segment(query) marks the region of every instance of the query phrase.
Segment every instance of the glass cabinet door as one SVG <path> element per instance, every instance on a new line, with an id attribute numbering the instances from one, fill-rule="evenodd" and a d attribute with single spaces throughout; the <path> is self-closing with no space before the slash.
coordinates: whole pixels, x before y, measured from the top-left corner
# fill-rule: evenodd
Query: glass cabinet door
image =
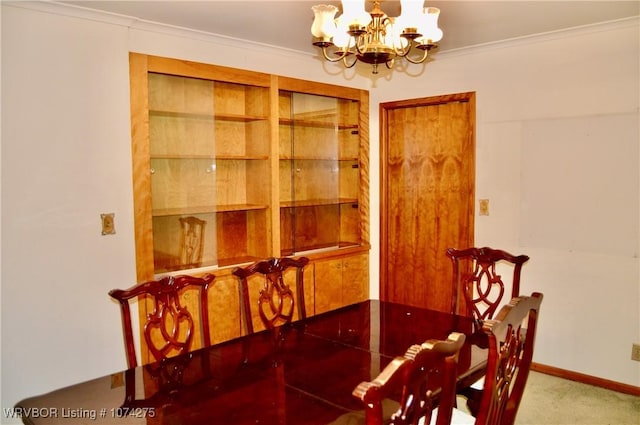
<path id="1" fill-rule="evenodd" d="M 281 255 L 294 255 L 318 250 L 333 249 L 360 244 L 360 223 L 358 205 L 359 181 L 359 167 L 358 102 L 353 100 L 285 91 L 281 91 L 279 98 L 280 120 L 280 191 Z"/>
<path id="2" fill-rule="evenodd" d="M 149 111 L 149 137 L 154 268 L 156 274 L 173 271 L 238 263 L 266 256 L 268 247 L 266 232 L 270 186 L 268 168 L 269 144 L 264 142 L 269 136 L 268 105 L 268 89 L 201 79 L 155 73 L 148 73 Z"/>

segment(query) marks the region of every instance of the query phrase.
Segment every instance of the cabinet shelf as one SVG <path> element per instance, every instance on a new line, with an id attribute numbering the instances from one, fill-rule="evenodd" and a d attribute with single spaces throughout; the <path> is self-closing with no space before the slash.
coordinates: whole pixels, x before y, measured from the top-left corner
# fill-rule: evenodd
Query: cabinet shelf
<path id="1" fill-rule="evenodd" d="M 152 159 L 204 159 L 220 161 L 225 160 L 267 160 L 269 156 L 265 155 L 257 155 L 253 156 L 243 155 L 212 155 L 190 154 L 154 154 L 149 157 Z"/>
<path id="2" fill-rule="evenodd" d="M 209 261 L 203 262 L 193 265 L 194 269 L 205 269 L 213 267 L 223 267 L 246 263 L 252 263 L 252 262 L 261 260 L 264 258 L 252 256 L 240 256 L 242 257 L 219 258 L 218 261 Z M 157 263 L 161 265 L 159 272 L 164 273 L 182 270 L 184 265 L 180 264 L 173 264 L 174 259 L 163 253 L 155 253 Z"/>
<path id="3" fill-rule="evenodd" d="M 350 248 L 360 246 L 359 242 L 349 241 L 338 241 L 337 243 L 325 244 L 319 244 L 311 245 L 303 247 L 301 251 L 294 251 L 291 249 L 287 250 L 283 250 L 282 255 L 286 256 L 295 255 L 307 255 L 318 252 L 340 249 Z"/>
<path id="4" fill-rule="evenodd" d="M 303 156 L 305 157 L 299 156 L 292 157 L 285 155 L 281 155 L 279 159 L 282 161 L 340 161 L 344 161 L 357 162 L 359 158 L 355 157 L 341 157 L 335 158 L 327 157 L 323 157 L 317 156 L 319 157 Z"/>
<path id="5" fill-rule="evenodd" d="M 213 113 L 215 114 L 205 113 L 189 112 L 166 110 L 149 110 L 149 114 L 155 116 L 178 118 L 187 118 L 192 119 L 214 121 L 214 120 L 236 122 L 247 122 L 268 120 L 268 116 L 258 115 L 239 114 L 221 113 Z"/>
<path id="6" fill-rule="evenodd" d="M 359 128 L 358 124 L 337 123 L 318 120 L 301 119 L 279 118 L 279 124 L 282 125 L 298 127 L 325 128 L 335 128 L 339 130 L 356 130 Z"/>
<path id="7" fill-rule="evenodd" d="M 175 208 L 157 209 L 152 211 L 152 216 L 156 217 L 169 216 L 175 216 L 197 214 L 204 214 L 228 212 L 240 211 L 261 210 L 267 209 L 268 205 L 252 204 L 234 204 L 230 205 L 204 206 L 199 207 L 193 206 L 182 208 Z"/>
<path id="8" fill-rule="evenodd" d="M 310 199 L 306 200 L 286 201 L 281 201 L 281 208 L 287 208 L 308 207 L 328 205 L 333 205 L 352 204 L 357 205 L 358 201 L 356 198 L 336 198 L 332 199 Z"/>

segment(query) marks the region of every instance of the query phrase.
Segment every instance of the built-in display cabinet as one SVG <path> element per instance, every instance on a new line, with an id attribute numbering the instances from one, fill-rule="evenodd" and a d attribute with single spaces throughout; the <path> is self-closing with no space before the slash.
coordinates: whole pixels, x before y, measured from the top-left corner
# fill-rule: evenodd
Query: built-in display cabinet
<path id="1" fill-rule="evenodd" d="M 350 292 L 368 298 L 369 204 L 368 91 L 294 79 L 249 71 L 132 53 L 130 58 L 133 174 L 137 268 L 138 282 L 150 280 L 165 274 L 189 274 L 214 273 L 219 281 L 232 282 L 229 275 L 233 267 L 269 257 L 306 256 L 311 259 L 305 277 L 308 302 L 314 304 L 315 294 L 329 289 L 333 274 L 343 280 L 342 258 L 357 258 L 360 272 L 347 278 L 362 288 Z M 342 298 L 352 301 L 355 297 L 336 294 L 331 303 L 323 302 L 322 310 L 343 304 Z M 341 291 L 342 285 L 334 282 L 332 291 Z M 313 314 L 315 305 L 307 306 L 307 312 Z M 321 273 L 316 273 L 316 264 L 321 264 Z M 341 267 L 327 267 L 328 261 Z"/>

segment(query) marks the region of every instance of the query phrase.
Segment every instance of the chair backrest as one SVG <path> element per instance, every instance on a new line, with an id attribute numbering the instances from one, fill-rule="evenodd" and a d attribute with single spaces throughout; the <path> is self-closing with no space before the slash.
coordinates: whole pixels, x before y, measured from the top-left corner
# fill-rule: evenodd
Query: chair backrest
<path id="1" fill-rule="evenodd" d="M 534 293 L 530 296 L 522 296 L 513 298 L 509 304 L 502 307 L 494 320 L 488 320 L 483 323 L 483 331 L 487 334 L 489 349 L 483 392 L 475 424 L 480 425 L 513 425 L 524 390 L 530 370 L 533 355 L 538 317 L 543 295 L 539 293 Z"/>
<path id="2" fill-rule="evenodd" d="M 477 328 L 480 328 L 483 320 L 492 319 L 503 299 L 507 300 L 519 296 L 521 270 L 524 263 L 528 261 L 529 257 L 525 255 L 516 256 L 502 250 L 485 247 L 479 248 L 473 247 L 462 250 L 452 248 L 446 249 L 447 256 L 451 259 L 453 267 L 453 286 L 451 312 L 455 314 L 463 314 L 476 320 Z M 506 290 L 504 281 L 496 269 L 496 265 L 501 262 L 511 263 L 513 270 L 511 281 L 510 294 L 504 297 Z M 465 304 L 461 312 L 460 300 Z"/>
<path id="3" fill-rule="evenodd" d="M 109 295 L 120 303 L 121 309 L 123 330 L 128 366 L 132 368 L 138 366 L 132 326 L 130 307 L 130 300 L 134 298 L 144 297 L 153 305 L 151 312 L 147 314 L 143 327 L 143 333 L 148 348 L 156 362 L 189 351 L 196 331 L 196 324 L 193 316 L 186 306 L 181 303 L 180 298 L 182 290 L 192 285 L 199 289 L 199 303 L 200 333 L 205 347 L 210 345 L 209 321 L 208 316 L 208 290 L 214 279 L 214 275 L 208 274 L 201 278 L 190 276 L 168 276 L 156 281 L 150 281 L 136 285 L 126 290 L 116 289 L 110 291 Z M 145 302 L 140 298 L 140 303 Z"/>
<path id="4" fill-rule="evenodd" d="M 450 425 L 455 399 L 458 354 L 465 340 L 465 336 L 460 333 L 451 333 L 446 341 L 430 340 L 422 344 L 411 346 L 403 357 L 395 357 L 374 380 L 360 383 L 353 391 L 353 395 L 364 403 L 366 425 L 380 425 L 384 424 L 401 425 L 415 425 L 419 423 L 430 424 L 434 407 L 438 407 L 435 425 Z M 383 412 L 383 402 L 392 399 L 399 403 L 399 408 L 389 418 L 385 418 Z M 430 390 L 435 385 L 436 391 Z"/>
<path id="5" fill-rule="evenodd" d="M 246 333 L 250 334 L 254 332 L 254 327 L 249 290 L 249 278 L 254 275 L 261 275 L 265 278 L 258 297 L 257 306 L 260 318 L 267 329 L 271 329 L 293 320 L 295 304 L 297 300 L 298 317 L 302 319 L 306 318 L 306 313 L 304 293 L 304 268 L 310 260 L 304 256 L 297 259 L 285 257 L 283 258 L 271 258 L 256 262 L 244 268 L 238 267 L 233 270 L 233 274 L 238 277 L 240 284 L 240 291 L 242 315 Z M 296 301 L 290 287 L 284 282 L 284 272 L 290 268 L 296 268 Z"/>

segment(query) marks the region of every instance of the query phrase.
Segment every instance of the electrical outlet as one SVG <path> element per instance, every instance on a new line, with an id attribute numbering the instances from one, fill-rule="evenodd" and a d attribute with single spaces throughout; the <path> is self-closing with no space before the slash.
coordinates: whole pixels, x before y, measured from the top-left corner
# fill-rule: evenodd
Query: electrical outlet
<path id="1" fill-rule="evenodd" d="M 640 344 L 632 344 L 632 350 L 631 359 L 635 361 L 640 361 Z"/>
<path id="2" fill-rule="evenodd" d="M 125 381 L 124 372 L 119 372 L 121 373 L 112 374 L 111 377 L 111 389 L 123 386 L 125 385 L 124 379 Z"/>

